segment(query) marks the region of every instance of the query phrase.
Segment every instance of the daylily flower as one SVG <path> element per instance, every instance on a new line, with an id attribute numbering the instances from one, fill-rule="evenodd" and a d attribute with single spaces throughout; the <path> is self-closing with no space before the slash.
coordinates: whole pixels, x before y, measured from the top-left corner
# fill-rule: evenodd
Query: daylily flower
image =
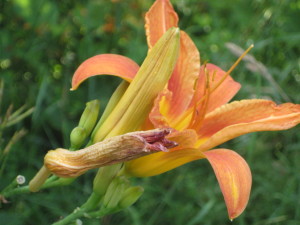
<path id="1" fill-rule="evenodd" d="M 197 159 L 207 159 L 212 166 L 224 197 L 230 219 L 237 217 L 242 213 L 248 203 L 252 180 L 250 169 L 245 160 L 234 151 L 227 149 L 212 149 L 231 139 L 247 133 L 259 131 L 284 130 L 291 128 L 300 123 L 300 105 L 289 103 L 278 105 L 269 100 L 261 100 L 257 99 L 229 102 L 241 87 L 239 83 L 233 80 L 229 75 L 236 64 L 227 72 L 212 64 L 205 64 L 200 66 L 200 55 L 194 43 L 185 32 L 181 31 L 180 36 L 180 50 L 178 60 L 173 73 L 166 88 L 158 94 L 151 112 L 141 129 L 146 130 L 156 128 L 171 128 L 175 131 L 167 138 L 180 144 L 168 152 L 160 152 L 133 160 L 125 164 L 125 173 L 130 175 L 139 177 L 152 176 L 160 174 Z M 73 77 L 73 88 L 77 88 L 82 81 L 91 76 L 101 74 L 109 74 L 119 76 L 129 82 L 133 79 L 137 70 L 136 64 L 129 59 L 122 56 L 113 55 L 101 55 L 90 58 L 81 65 Z M 178 17 L 169 0 L 157 0 L 146 14 L 146 32 L 148 44 L 150 51 L 159 38 L 171 27 L 178 27 Z M 103 72 L 103 65 L 108 70 Z"/>

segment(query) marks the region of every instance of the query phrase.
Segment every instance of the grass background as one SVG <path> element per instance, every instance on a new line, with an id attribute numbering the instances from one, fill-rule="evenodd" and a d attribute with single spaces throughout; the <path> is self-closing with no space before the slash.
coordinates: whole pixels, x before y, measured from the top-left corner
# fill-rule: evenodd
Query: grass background
<path id="1" fill-rule="evenodd" d="M 0 114 L 2 118 L 11 103 L 16 109 L 25 104 L 29 107 L 35 106 L 34 114 L 23 121 L 3 131 L 0 147 L 4 147 L 16 130 L 24 128 L 28 131 L 27 135 L 14 145 L 10 151 L 4 171 L 0 179 L 0 189 L 6 186 L 16 175 L 21 174 L 29 180 L 41 166 L 44 154 L 50 149 L 69 146 L 69 133 L 77 122 L 86 101 L 97 98 L 101 100 L 101 108 L 104 109 L 109 97 L 120 80 L 112 77 L 95 77 L 86 82 L 75 92 L 69 92 L 72 74 L 81 62 L 91 56 L 102 53 L 116 53 L 130 57 L 140 64 L 146 55 L 147 49 L 143 26 L 143 17 L 153 1 L 133 0 L 126 1 L 82 0 L 73 1 L 43 0 L 2 0 L 0 4 L 1 42 L 0 65 L 1 72 L 0 78 L 5 82 Z M 278 132 L 267 132 L 246 135 L 226 143 L 223 147 L 234 149 L 246 159 L 250 166 L 253 174 L 253 186 L 250 201 L 244 213 L 231 223 L 228 219 L 225 204 L 211 167 L 205 160 L 196 161 L 159 176 L 133 180 L 145 188 L 145 193 L 136 204 L 123 212 L 98 220 L 83 220 L 84 224 L 135 224 L 152 225 L 156 224 L 193 225 L 252 224 L 256 225 L 271 224 L 281 224 L 296 225 L 300 220 L 300 135 L 299 126 L 291 130 Z M 231 42 L 245 49 L 254 42 L 255 48 L 250 52 L 257 60 L 255 69 L 261 62 L 267 69 L 276 83 L 283 89 L 281 93 L 262 71 L 249 70 L 249 64 L 241 63 L 231 76 L 243 85 L 235 99 L 252 98 L 268 98 L 280 103 L 288 101 L 300 103 L 299 87 L 300 83 L 300 25 L 299 20 L 300 0 L 248 0 L 242 1 L 174 0 L 172 2 L 180 18 L 180 27 L 190 35 L 196 44 L 201 54 L 202 62 L 207 60 L 227 70 L 237 58 L 224 44 Z M 0 223 L 13 225 L 34 224 L 49 224 L 66 215 L 85 201 L 91 192 L 91 185 L 95 170 L 80 177 L 70 186 L 52 189 L 33 194 L 15 196 L 9 199 L 10 203 L 2 205 L 0 209 Z"/>

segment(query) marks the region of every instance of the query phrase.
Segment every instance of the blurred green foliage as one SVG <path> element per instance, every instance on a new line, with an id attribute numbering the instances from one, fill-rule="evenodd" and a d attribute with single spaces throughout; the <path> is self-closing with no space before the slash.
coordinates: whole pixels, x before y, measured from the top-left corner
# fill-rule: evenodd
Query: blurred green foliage
<path id="1" fill-rule="evenodd" d="M 102 111 L 111 94 L 120 81 L 116 78 L 108 77 L 94 77 L 87 81 L 75 92 L 69 92 L 72 75 L 81 62 L 89 57 L 103 53 L 115 53 L 128 56 L 140 64 L 147 53 L 143 16 L 153 1 L 133 0 L 123 1 L 87 0 L 71 0 L 67 1 L 51 0 L 3 0 L 0 4 L 0 32 L 1 45 L 0 60 L 1 78 L 4 82 L 4 97 L 1 103 L 1 113 L 12 103 L 17 109 L 25 104 L 36 107 L 32 117 L 10 127 L 3 134 L 3 142 L 9 142 L 15 131 L 24 128 L 29 132 L 21 140 L 13 145 L 0 181 L 0 189 L 9 184 L 18 174 L 22 174 L 29 180 L 40 167 L 45 153 L 50 149 L 61 147 L 69 147 L 69 133 L 78 121 L 87 100 L 100 99 Z M 145 193 L 137 203 L 125 211 L 105 218 L 101 221 L 94 220 L 84 221 L 85 224 L 141 224 L 145 225 L 164 224 L 210 225 L 221 224 L 281 224 L 296 225 L 300 220 L 300 135 L 299 126 L 291 131 L 253 134 L 243 136 L 224 145 L 224 147 L 236 150 L 245 157 L 253 172 L 253 188 L 249 204 L 244 213 L 232 223 L 228 220 L 225 204 L 212 170 L 205 160 L 190 163 L 160 176 L 133 180 L 145 188 Z M 209 61 L 227 70 L 236 58 L 224 43 L 231 42 L 246 49 L 253 42 L 255 46 L 251 54 L 268 69 L 276 83 L 281 87 L 288 99 L 295 103 L 300 103 L 299 87 L 300 83 L 300 21 L 300 0 L 246 0 L 242 1 L 174 0 L 173 4 L 180 17 L 180 27 L 190 35 L 200 50 L 202 61 Z M 10 199 L 8 204 L 2 204 L 0 211 L 1 224 L 21 225 L 26 224 L 48 224 L 68 214 L 77 206 L 81 205 L 91 193 L 94 171 L 82 176 L 70 186 L 53 189 L 34 194 L 16 196 Z M 241 63 L 232 75 L 243 87 L 235 99 L 262 97 L 272 99 L 278 103 L 285 102 L 284 98 L 262 73 L 249 71 L 244 63 Z"/>

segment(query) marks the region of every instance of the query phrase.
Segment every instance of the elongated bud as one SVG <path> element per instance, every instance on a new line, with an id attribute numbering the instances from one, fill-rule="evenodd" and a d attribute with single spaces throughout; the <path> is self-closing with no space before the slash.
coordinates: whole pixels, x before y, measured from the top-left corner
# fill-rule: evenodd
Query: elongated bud
<path id="1" fill-rule="evenodd" d="M 84 128 L 87 134 L 87 136 L 90 134 L 94 127 L 96 123 L 98 116 L 100 107 L 100 103 L 99 100 L 94 100 L 92 101 L 91 101 L 86 104 L 86 107 L 80 119 L 79 124 L 78 126 Z"/>
<path id="2" fill-rule="evenodd" d="M 127 89 L 129 85 L 130 84 L 126 81 L 122 81 L 121 83 L 114 92 L 109 101 L 101 117 L 94 130 L 92 134 L 92 139 L 93 143 L 95 143 L 97 142 L 94 138 L 95 135 L 104 122 L 111 113 L 116 106 Z M 99 139 L 98 142 L 100 141 Z"/>
<path id="3" fill-rule="evenodd" d="M 123 135 L 117 136 L 107 139 L 103 142 L 99 142 L 84 149 L 76 151 L 71 151 L 59 148 L 59 149 L 49 151 L 44 158 L 44 165 L 54 174 L 61 177 L 76 177 L 91 169 L 123 162 L 138 158 L 146 155 L 160 151 L 168 151 L 168 149 L 177 146 L 175 142 L 168 140 L 164 137 L 172 131 L 168 129 L 156 129 L 154 130 L 134 132 Z"/>
<path id="4" fill-rule="evenodd" d="M 80 148 L 83 144 L 87 137 L 87 133 L 85 128 L 81 127 L 75 127 L 72 131 L 70 135 L 71 149 L 76 149 Z"/>
<path id="5" fill-rule="evenodd" d="M 90 134 L 96 123 L 98 117 L 100 105 L 100 103 L 98 100 L 94 100 L 87 103 L 85 108 L 81 116 L 78 126 L 73 129 L 70 135 L 71 150 L 79 149 L 84 143 L 86 139 Z"/>
<path id="6" fill-rule="evenodd" d="M 118 204 L 119 208 L 124 209 L 134 204 L 140 197 L 143 194 L 144 190 L 141 186 L 134 186 L 136 187 L 131 187 L 126 190 L 123 194 L 123 195 Z"/>
<path id="7" fill-rule="evenodd" d="M 153 105 L 153 101 L 166 85 L 173 71 L 178 55 L 180 34 L 178 28 L 170 28 L 160 39 L 151 50 L 144 61 L 135 77 L 124 94 L 121 99 L 108 117 L 101 126 L 95 133 L 94 142 L 101 141 L 106 138 L 138 130 L 145 120 L 150 112 Z"/>
<path id="8" fill-rule="evenodd" d="M 107 191 L 104 197 L 103 201 L 103 205 L 105 208 L 112 209 L 116 208 L 122 197 L 126 189 L 128 189 L 129 185 L 129 181 L 126 178 L 122 177 L 115 177 L 109 186 Z"/>
<path id="9" fill-rule="evenodd" d="M 100 168 L 95 178 L 94 177 L 93 188 L 93 192 L 94 192 L 100 196 L 104 196 L 104 195 L 106 192 L 109 185 L 115 176 L 116 176 L 120 169 L 122 165 L 121 162 L 120 164 L 116 164 L 109 166 L 107 166 Z"/>

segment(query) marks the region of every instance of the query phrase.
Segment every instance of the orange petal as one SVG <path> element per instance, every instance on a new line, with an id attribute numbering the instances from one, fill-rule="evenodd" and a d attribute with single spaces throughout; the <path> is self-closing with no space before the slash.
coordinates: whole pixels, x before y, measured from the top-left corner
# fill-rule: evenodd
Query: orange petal
<path id="1" fill-rule="evenodd" d="M 185 111 L 188 107 L 193 97 L 195 90 L 194 91 L 195 82 L 199 75 L 200 65 L 200 55 L 194 43 L 190 38 L 185 32 L 181 31 L 180 47 L 180 51 L 178 60 L 175 68 L 171 78 L 168 84 L 168 88 L 173 94 L 171 104 L 174 106 L 170 108 L 168 113 L 171 120 L 177 117 Z"/>
<path id="2" fill-rule="evenodd" d="M 145 26 L 147 39 L 149 48 L 153 48 L 152 47 L 167 30 L 172 27 L 177 27 L 178 21 L 178 17 L 171 4 L 168 0 L 157 0 L 152 6 L 146 14 L 145 18 L 146 22 Z"/>
<path id="3" fill-rule="evenodd" d="M 240 155 L 233 151 L 224 149 L 217 149 L 215 150 L 208 151 L 204 153 L 204 154 L 212 166 L 218 181 L 225 200 L 229 216 L 231 220 L 235 218 L 241 214 L 244 210 L 248 202 L 251 189 L 252 179 L 251 172 L 249 167 L 247 163 Z"/>
<path id="4" fill-rule="evenodd" d="M 237 82 L 235 82 L 229 75 L 216 90 L 214 90 L 210 95 L 210 100 L 207 107 L 207 112 L 210 112 L 224 104 L 228 102 L 233 98 L 240 88 L 242 86 Z M 208 73 L 210 78 L 209 82 L 210 84 L 211 89 L 212 88 L 224 77 L 225 73 L 223 70 L 216 66 L 208 63 L 209 64 L 203 65 L 201 66 L 200 71 L 197 87 L 197 88 L 201 90 L 197 90 L 196 95 L 192 104 L 193 105 L 195 104 L 203 97 L 206 83 L 205 80 L 205 68 Z"/>
<path id="5" fill-rule="evenodd" d="M 179 150 L 190 149 L 194 148 L 198 138 L 198 136 L 194 129 L 185 129 L 187 130 L 179 131 L 173 130 L 172 133 L 167 136 L 167 139 L 175 142 L 179 145 L 169 150 L 171 151 L 175 151 Z"/>
<path id="6" fill-rule="evenodd" d="M 271 101 L 267 100 L 260 100 L 255 99 L 251 100 L 245 100 L 232 102 L 221 107 L 208 114 L 203 122 L 203 126 L 199 132 L 199 139 L 208 139 L 205 143 L 200 146 L 200 150 L 204 151 L 212 148 L 229 140 L 241 135 L 252 132 L 261 131 L 285 130 L 293 127 L 300 123 L 300 105 L 289 103 L 278 105 Z"/>
<path id="7" fill-rule="evenodd" d="M 102 55 L 97 55 L 86 60 L 78 67 L 73 76 L 72 81 L 72 90 L 77 89 L 80 84 L 89 77 L 97 75 L 112 75 L 117 76 L 129 82 L 132 80 L 139 69 L 139 66 L 132 60 L 126 57 L 120 55 L 112 54 L 100 54 Z"/>
<path id="8" fill-rule="evenodd" d="M 185 32 L 181 31 L 180 37 L 181 37 L 179 58 L 169 83 L 168 88 L 173 94 L 171 105 L 176 106 L 169 109 L 170 110 L 167 114 L 168 120 L 172 120 L 186 110 L 190 103 L 194 93 L 194 87 L 195 81 L 198 77 L 200 66 L 200 58 L 199 53 L 195 45 L 188 35 Z M 178 27 L 178 17 L 169 0 L 157 0 L 146 14 L 146 22 L 145 26 L 148 44 L 150 49 L 162 35 L 171 27 Z"/>

